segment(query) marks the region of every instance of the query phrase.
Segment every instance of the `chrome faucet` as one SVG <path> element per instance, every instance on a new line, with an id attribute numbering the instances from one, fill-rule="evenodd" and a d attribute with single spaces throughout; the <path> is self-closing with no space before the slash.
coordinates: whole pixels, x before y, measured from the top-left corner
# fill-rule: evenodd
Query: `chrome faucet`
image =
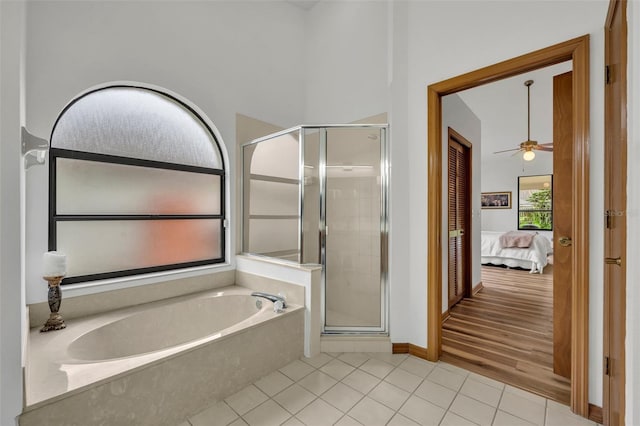
<path id="1" fill-rule="evenodd" d="M 283 309 L 287 308 L 286 300 L 284 296 L 279 295 L 275 295 L 267 293 L 261 292 L 254 292 L 250 295 L 256 297 L 264 298 L 273 302 L 275 306 L 276 302 L 281 302 L 281 308 Z"/>

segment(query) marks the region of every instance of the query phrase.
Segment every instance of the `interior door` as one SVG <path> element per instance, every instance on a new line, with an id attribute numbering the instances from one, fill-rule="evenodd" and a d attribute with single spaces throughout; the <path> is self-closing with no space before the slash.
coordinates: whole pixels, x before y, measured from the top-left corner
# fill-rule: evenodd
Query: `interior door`
<path id="1" fill-rule="evenodd" d="M 554 373 L 571 379 L 571 341 L 572 285 L 572 249 L 571 244 L 572 214 L 572 169 L 573 155 L 572 93 L 573 75 L 572 71 L 553 77 L 553 141 L 554 145 L 553 160 L 553 192 L 554 196 L 553 205 L 554 252 L 553 285 L 553 364 Z"/>
<path id="2" fill-rule="evenodd" d="M 449 128 L 448 157 L 448 300 L 448 307 L 451 308 L 463 298 L 470 296 L 471 279 L 470 272 L 470 228 L 471 220 L 470 215 L 471 171 L 470 167 L 471 159 L 471 144 L 453 130 Z"/>
<path id="3" fill-rule="evenodd" d="M 627 83 L 627 57 L 626 1 L 611 1 L 605 27 L 605 59 L 607 79 L 605 86 L 605 254 L 604 279 L 604 390 L 603 419 L 605 425 L 624 425 L 625 409 L 625 355 L 624 344 L 625 340 L 626 294 L 626 187 L 627 165 L 626 97 Z"/>

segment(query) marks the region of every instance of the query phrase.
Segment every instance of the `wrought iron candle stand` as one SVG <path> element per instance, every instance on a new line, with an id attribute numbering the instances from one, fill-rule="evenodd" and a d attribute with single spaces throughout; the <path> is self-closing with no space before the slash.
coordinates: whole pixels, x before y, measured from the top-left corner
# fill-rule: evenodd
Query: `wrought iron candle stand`
<path id="1" fill-rule="evenodd" d="M 45 332 L 67 328 L 62 316 L 58 312 L 61 304 L 62 296 L 60 285 L 64 275 L 60 276 L 49 277 L 47 276 L 43 277 L 48 283 L 48 302 L 51 313 L 49 318 L 39 332 Z"/>

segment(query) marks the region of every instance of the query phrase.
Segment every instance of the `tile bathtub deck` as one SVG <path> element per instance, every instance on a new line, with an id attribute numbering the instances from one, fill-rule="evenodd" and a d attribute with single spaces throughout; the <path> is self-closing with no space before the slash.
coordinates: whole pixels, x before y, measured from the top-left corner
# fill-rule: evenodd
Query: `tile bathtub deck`
<path id="1" fill-rule="evenodd" d="M 251 425 L 305 425 L 309 426 L 336 425 L 342 426 L 353 425 L 440 425 L 444 426 L 483 425 L 509 426 L 524 425 L 558 426 L 581 425 L 595 426 L 595 423 L 571 413 L 568 407 L 443 362 L 433 363 L 409 355 L 378 353 L 323 353 L 313 358 L 302 358 L 264 377 L 224 400 L 217 402 L 178 426 Z"/>

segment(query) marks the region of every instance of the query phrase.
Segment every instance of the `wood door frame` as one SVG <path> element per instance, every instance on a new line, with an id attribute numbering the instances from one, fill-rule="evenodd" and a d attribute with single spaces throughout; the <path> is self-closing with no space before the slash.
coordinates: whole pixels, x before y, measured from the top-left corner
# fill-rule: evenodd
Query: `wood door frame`
<path id="1" fill-rule="evenodd" d="M 467 237 L 464 241 L 463 248 L 465 263 L 463 266 L 464 281 L 463 298 L 470 297 L 472 294 L 473 283 L 472 282 L 472 270 L 471 265 L 473 228 L 471 210 L 469 207 L 465 213 L 466 233 Z M 472 207 L 472 197 L 473 189 L 472 185 L 473 179 L 473 150 L 472 143 L 459 133 L 450 127 L 448 127 L 448 142 L 452 140 L 466 148 L 468 152 L 466 175 L 466 201 L 468 206 Z"/>
<path id="2" fill-rule="evenodd" d="M 442 128 L 442 97 L 454 93 L 566 61 L 571 60 L 574 74 L 573 89 L 573 123 L 574 127 L 573 144 L 573 210 L 572 301 L 571 400 L 571 409 L 580 416 L 588 417 L 588 354 L 589 278 L 588 274 L 589 246 L 589 44 L 589 34 L 498 63 L 430 85 L 427 90 L 428 124 L 427 156 L 428 172 L 428 185 L 427 190 L 428 204 L 427 227 L 428 231 L 427 318 L 427 360 L 438 361 L 442 351 L 441 307 L 442 291 Z"/>
<path id="3" fill-rule="evenodd" d="M 619 123 L 612 122 L 610 115 L 611 103 L 611 87 L 608 80 L 605 85 L 605 98 L 604 102 L 605 114 L 605 188 L 608 182 L 607 171 L 607 153 L 611 148 L 612 127 L 621 126 L 621 136 L 624 141 L 624 150 L 622 168 L 622 173 L 626 182 L 627 177 L 627 130 L 625 124 L 628 119 L 627 112 L 627 87 L 628 82 L 627 67 L 628 32 L 627 27 L 627 0 L 610 0 L 604 27 L 605 31 L 604 58 L 606 67 L 611 67 L 610 34 L 613 23 L 616 7 L 620 7 L 622 15 L 622 27 L 620 68 L 618 72 L 614 71 L 614 79 L 619 76 L 619 82 L 623 88 L 620 93 L 621 113 L 624 117 Z M 609 331 L 613 325 L 623 329 L 622 335 L 626 334 L 626 300 L 622 300 L 622 307 L 615 304 L 610 295 L 611 283 L 608 270 L 611 266 L 605 265 L 603 277 L 604 290 L 603 329 L 603 356 L 608 359 L 613 347 Z M 612 367 L 624 372 L 619 375 L 621 382 L 620 389 L 612 389 L 609 374 L 605 369 L 603 373 L 603 425 L 611 425 L 610 405 L 611 393 L 622 391 L 621 400 L 622 407 L 621 414 L 623 420 L 626 408 L 625 392 L 626 354 L 624 343 L 616 349 L 623 355 L 621 364 Z M 626 266 L 627 257 L 626 248 L 627 243 L 626 239 L 627 235 L 625 231 L 622 243 L 622 267 L 625 271 L 622 277 L 626 276 Z M 620 281 L 616 283 L 620 290 L 626 294 L 627 283 L 625 277 Z M 612 256 L 608 251 L 611 245 L 605 230 L 605 256 Z M 627 207 L 626 184 L 622 190 L 625 203 L 624 214 L 628 214 Z M 606 198 L 609 192 L 605 189 L 605 208 L 609 207 L 610 200 Z M 612 312 L 620 316 L 623 321 L 613 321 Z M 613 214 L 608 209 L 606 215 Z M 626 217 L 623 225 L 626 229 Z"/>

